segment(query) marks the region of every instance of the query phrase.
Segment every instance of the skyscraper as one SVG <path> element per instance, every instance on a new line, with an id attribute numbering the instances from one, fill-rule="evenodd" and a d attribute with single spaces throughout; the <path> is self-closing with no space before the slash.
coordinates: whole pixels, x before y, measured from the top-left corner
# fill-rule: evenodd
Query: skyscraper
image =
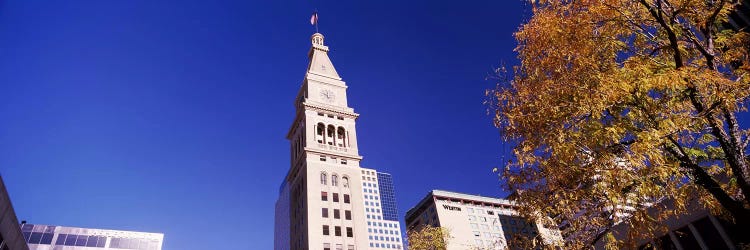
<path id="1" fill-rule="evenodd" d="M 337 72 L 328 56 L 328 47 L 324 45 L 324 36 L 317 32 L 311 37 L 312 45 L 308 55 L 310 61 L 295 102 L 296 114 L 287 136 L 291 144 L 291 163 L 290 168 L 280 187 L 275 216 L 275 249 L 322 249 L 326 250 L 379 249 L 402 249 L 399 224 L 394 216 L 396 212 L 392 181 L 390 175 L 359 167 L 363 156 L 359 156 L 355 124 L 358 115 L 347 103 L 347 86 Z"/>

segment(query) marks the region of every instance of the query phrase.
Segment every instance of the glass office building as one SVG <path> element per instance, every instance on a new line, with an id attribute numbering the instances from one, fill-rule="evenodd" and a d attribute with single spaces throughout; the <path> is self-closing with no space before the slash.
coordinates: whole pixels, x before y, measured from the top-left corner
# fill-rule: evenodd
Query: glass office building
<path id="1" fill-rule="evenodd" d="M 393 180 L 391 175 L 387 173 L 378 172 L 377 174 L 379 182 L 380 201 L 381 201 L 383 220 L 398 221 L 398 212 L 397 210 L 395 196 Z"/>
<path id="2" fill-rule="evenodd" d="M 96 229 L 56 226 L 27 224 L 22 224 L 21 230 L 30 250 L 51 250 L 55 249 L 76 250 L 117 249 L 162 250 L 163 234 L 159 233 L 152 233 L 114 230 Z"/>

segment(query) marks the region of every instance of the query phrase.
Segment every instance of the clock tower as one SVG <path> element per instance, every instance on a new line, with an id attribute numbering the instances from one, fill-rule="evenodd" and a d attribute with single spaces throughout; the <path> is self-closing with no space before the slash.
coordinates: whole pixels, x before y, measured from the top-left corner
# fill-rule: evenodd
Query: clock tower
<path id="1" fill-rule="evenodd" d="M 355 123 L 359 115 L 347 103 L 347 86 L 337 72 L 328 55 L 329 49 L 324 43 L 323 34 L 315 33 L 311 38 L 312 46 L 308 53 L 309 61 L 306 73 L 294 103 L 296 110 L 294 119 L 286 137 L 290 142 L 290 167 L 281 185 L 275 211 L 275 237 L 274 248 L 278 250 L 297 249 L 348 250 L 363 249 L 402 249 L 391 175 L 361 167 Z"/>

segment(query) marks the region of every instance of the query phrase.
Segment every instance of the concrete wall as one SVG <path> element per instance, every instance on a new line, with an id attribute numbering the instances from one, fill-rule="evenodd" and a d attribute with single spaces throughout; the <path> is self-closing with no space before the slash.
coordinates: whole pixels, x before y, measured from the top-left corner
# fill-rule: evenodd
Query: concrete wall
<path id="1" fill-rule="evenodd" d="M 28 250 L 29 248 L 26 244 L 20 229 L 18 220 L 13 208 L 1 175 L 0 178 L 0 235 L 4 241 L 0 245 L 0 249 L 5 250 L 7 249 L 12 250 Z"/>

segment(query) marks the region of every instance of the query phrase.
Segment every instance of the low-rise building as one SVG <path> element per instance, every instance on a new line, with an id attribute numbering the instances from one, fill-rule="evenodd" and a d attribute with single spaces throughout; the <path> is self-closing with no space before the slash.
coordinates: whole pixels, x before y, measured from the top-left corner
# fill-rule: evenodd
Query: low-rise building
<path id="1" fill-rule="evenodd" d="M 30 250 L 85 250 L 108 249 L 129 249 L 152 250 L 161 250 L 164 235 L 160 233 L 153 233 L 129 231 L 98 229 L 58 226 L 27 224 L 22 224 L 21 230 Z"/>
<path id="2" fill-rule="evenodd" d="M 688 213 L 677 216 L 673 216 L 663 219 L 658 223 L 664 227 L 659 229 L 652 235 L 643 235 L 639 238 L 632 239 L 632 244 L 642 249 L 742 249 L 737 246 L 739 241 L 744 240 L 742 237 L 747 235 L 745 225 L 738 225 L 722 219 L 713 215 L 696 201 L 688 203 Z M 623 241 L 629 238 L 628 232 L 633 229 L 629 222 L 625 221 L 616 225 L 612 229 L 612 233 L 615 239 Z M 671 209 L 675 206 L 671 200 L 665 200 L 657 204 L 665 209 Z M 652 218 L 658 218 L 657 214 L 658 210 L 655 205 L 646 209 Z M 603 238 L 595 243 L 595 249 L 605 249 L 605 243 Z"/>
<path id="3" fill-rule="evenodd" d="M 554 227 L 546 227 L 541 223 L 532 222 L 520 216 L 516 210 L 516 206 L 513 202 L 508 200 L 439 190 L 433 190 L 415 206 L 406 213 L 406 226 L 408 230 L 417 229 L 425 225 L 430 225 L 434 227 L 442 227 L 448 229 L 450 237 L 447 246 L 447 250 L 480 249 L 514 249 L 520 247 L 513 245 L 514 238 L 522 237 L 541 239 L 544 244 L 556 244 L 563 240 L 558 230 Z"/>

